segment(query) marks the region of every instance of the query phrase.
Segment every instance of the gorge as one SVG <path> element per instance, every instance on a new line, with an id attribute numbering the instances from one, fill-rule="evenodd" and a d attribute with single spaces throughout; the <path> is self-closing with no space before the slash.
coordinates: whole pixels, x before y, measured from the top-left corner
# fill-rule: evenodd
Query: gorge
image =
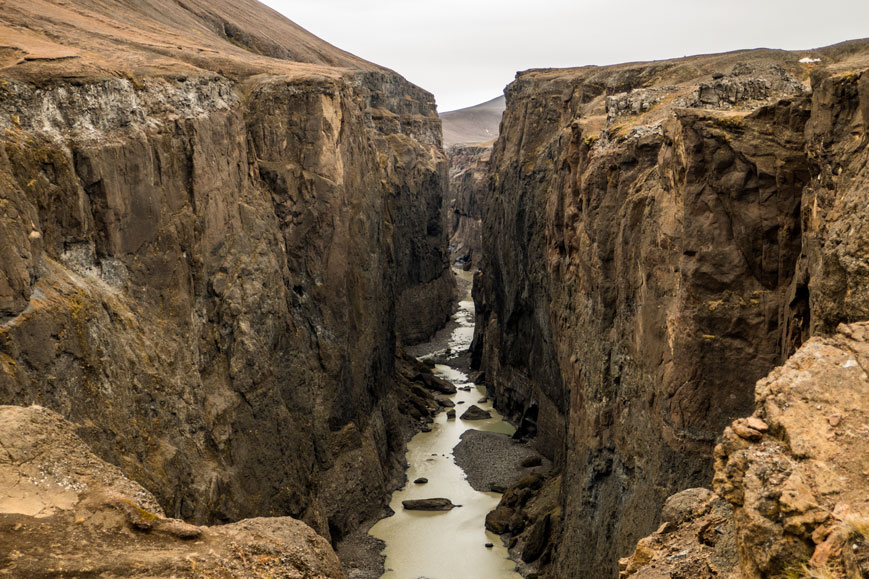
<path id="1" fill-rule="evenodd" d="M 387 541 L 387 561 L 401 577 L 435 571 L 391 564 L 413 517 L 399 510 L 402 498 L 471 497 L 481 502 L 454 510 L 417 533 L 469 537 L 466 562 L 496 559 L 493 573 L 466 568 L 467 577 L 516 576 L 507 548 L 524 577 L 769 577 L 869 577 L 869 41 L 853 41 L 810 51 L 754 50 L 642 63 L 522 71 L 499 98 L 440 121 L 433 96 L 396 73 L 333 47 L 254 0 L 5 0 L 0 12 L 0 575 L 15 577 L 378 577 L 382 571 L 350 566 L 341 545 L 366 529 Z M 446 417 L 445 378 L 482 388 L 459 392 L 452 404 L 477 404 L 517 427 L 492 419 L 476 429 L 514 433 L 512 445 L 540 452 L 520 468 L 513 460 L 510 484 L 480 487 L 457 441 L 469 425 Z M 424 346 L 450 320 L 461 299 L 456 337 L 447 350 Z M 459 532 L 438 525 L 466 508 Z M 463 278 L 474 277 L 473 305 L 463 293 Z M 431 478 L 421 495 L 407 476 Z M 425 452 L 442 461 L 427 471 Z"/>

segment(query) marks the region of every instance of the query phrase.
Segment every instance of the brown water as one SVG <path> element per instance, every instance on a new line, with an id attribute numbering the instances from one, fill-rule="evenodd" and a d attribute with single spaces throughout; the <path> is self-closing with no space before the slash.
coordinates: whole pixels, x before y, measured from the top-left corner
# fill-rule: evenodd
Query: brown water
<path id="1" fill-rule="evenodd" d="M 407 445 L 408 483 L 393 494 L 390 505 L 396 514 L 378 522 L 368 533 L 386 543 L 385 578 L 404 579 L 520 579 L 499 537 L 484 528 L 485 515 L 497 506 L 500 494 L 475 491 L 468 483 L 462 470 L 455 464 L 452 449 L 460 440 L 461 434 L 470 428 L 512 434 L 514 430 L 490 404 L 477 402 L 485 393 L 485 388 L 468 382 L 467 374 L 449 366 L 436 365 L 435 373 L 459 386 L 471 385 L 470 391 L 460 391 L 450 398 L 456 403 L 457 417 L 472 404 L 489 410 L 494 418 L 488 420 L 467 422 L 460 419 L 447 420 L 444 411 L 437 416 L 430 432 L 417 434 Z M 469 292 L 460 302 L 455 318 L 459 325 L 453 331 L 448 344 L 453 351 L 462 351 L 469 346 L 473 332 L 474 305 Z M 404 511 L 401 500 L 443 497 L 463 506 L 447 512 Z M 428 478 L 428 484 L 417 485 L 411 482 L 420 477 Z M 485 543 L 493 543 L 493 548 L 486 548 Z"/>

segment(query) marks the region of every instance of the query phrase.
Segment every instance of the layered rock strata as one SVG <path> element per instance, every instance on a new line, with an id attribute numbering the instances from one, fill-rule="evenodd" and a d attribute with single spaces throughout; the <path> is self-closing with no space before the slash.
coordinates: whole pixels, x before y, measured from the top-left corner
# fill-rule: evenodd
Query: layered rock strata
<path id="1" fill-rule="evenodd" d="M 864 41 L 803 53 L 761 50 L 642 64 L 522 72 L 507 89 L 507 108 L 491 162 L 492 186 L 482 208 L 484 258 L 474 292 L 478 318 L 472 357 L 484 370 L 498 407 L 521 422 L 520 432 L 537 434 L 538 447 L 562 468 L 561 498 L 553 528 L 560 538 L 544 571 L 552 576 L 616 576 L 618 558 L 631 552 L 637 539 L 656 528 L 664 498 L 679 490 L 711 484 L 714 443 L 732 419 L 752 413 L 755 401 L 754 384 L 811 337 L 867 317 L 866 137 L 869 49 Z"/>
<path id="2" fill-rule="evenodd" d="M 430 400 L 413 389 L 414 364 L 396 360 L 396 343 L 427 336 L 450 312 L 453 291 L 441 210 L 447 170 L 433 97 L 393 73 L 331 47 L 254 1 L 121 3 L 110 0 L 80 0 L 58 4 L 40 0 L 4 3 L 1 9 L 3 42 L 0 74 L 0 403 L 39 404 L 62 414 L 95 453 L 147 488 L 170 516 L 196 522 L 226 522 L 254 516 L 293 515 L 334 541 L 379 509 L 401 458 L 407 425 L 424 416 Z"/>

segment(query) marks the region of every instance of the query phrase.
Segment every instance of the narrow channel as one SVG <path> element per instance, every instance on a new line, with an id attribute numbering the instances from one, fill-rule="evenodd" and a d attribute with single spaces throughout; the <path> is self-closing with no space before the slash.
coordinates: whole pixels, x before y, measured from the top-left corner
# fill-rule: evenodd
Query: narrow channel
<path id="1" fill-rule="evenodd" d="M 469 390 L 460 390 L 450 397 L 456 405 L 457 418 L 448 420 L 444 411 L 437 415 L 430 431 L 419 433 L 409 442 L 406 458 L 408 463 L 407 484 L 392 495 L 390 505 L 395 514 L 376 523 L 368 533 L 385 542 L 385 578 L 404 579 L 447 579 L 459 577 L 473 577 L 477 579 L 521 579 L 499 536 L 485 530 L 484 523 L 486 514 L 497 506 L 501 494 L 475 491 L 467 481 L 464 471 L 454 462 L 453 450 L 466 430 L 475 429 L 510 434 L 515 430 L 488 402 L 480 402 L 486 395 L 485 387 L 471 383 L 463 368 L 456 367 L 465 357 L 447 359 L 448 364 L 435 364 L 435 373 L 460 388 L 470 386 Z M 456 270 L 460 285 L 466 286 L 447 340 L 440 339 L 413 348 L 412 353 L 421 358 L 444 359 L 446 347 L 455 354 L 469 349 L 474 329 L 474 306 L 471 296 L 471 273 Z M 444 497 L 462 506 L 447 512 L 407 511 L 402 506 L 402 500 Z M 473 403 L 493 414 L 490 420 L 465 421 L 458 417 Z M 429 479 L 426 484 L 414 484 L 417 478 Z"/>

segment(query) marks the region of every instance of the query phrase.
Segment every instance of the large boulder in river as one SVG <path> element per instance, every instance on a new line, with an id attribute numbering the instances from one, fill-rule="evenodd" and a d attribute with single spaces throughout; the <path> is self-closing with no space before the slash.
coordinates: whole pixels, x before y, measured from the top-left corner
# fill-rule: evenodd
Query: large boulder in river
<path id="1" fill-rule="evenodd" d="M 492 417 L 490 412 L 486 410 L 482 409 L 475 405 L 471 405 L 461 416 L 461 419 L 466 420 L 481 420 L 488 419 Z"/>
<path id="2" fill-rule="evenodd" d="M 430 498 L 424 499 L 406 500 L 402 501 L 402 506 L 407 510 L 441 511 L 447 511 L 462 505 L 454 505 L 449 499 L 443 498 Z"/>
<path id="3" fill-rule="evenodd" d="M 490 531 L 497 534 L 502 534 L 508 532 L 510 521 L 515 512 L 512 508 L 503 505 L 499 505 L 497 508 L 488 513 L 485 519 L 485 527 Z"/>

